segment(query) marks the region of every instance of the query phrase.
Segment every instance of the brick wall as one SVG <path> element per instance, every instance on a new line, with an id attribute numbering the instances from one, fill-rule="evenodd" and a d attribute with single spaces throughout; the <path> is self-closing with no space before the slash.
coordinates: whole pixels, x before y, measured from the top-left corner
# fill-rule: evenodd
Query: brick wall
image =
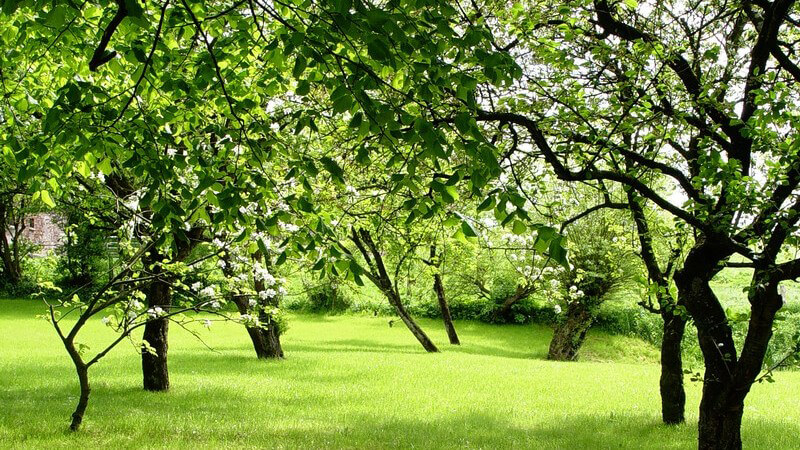
<path id="1" fill-rule="evenodd" d="M 41 247 L 41 249 L 35 252 L 34 256 L 43 256 L 51 252 L 62 245 L 65 239 L 65 234 L 60 224 L 61 218 L 55 214 L 49 213 L 37 213 L 24 217 L 26 227 L 23 231 L 22 236 L 26 239 Z"/>

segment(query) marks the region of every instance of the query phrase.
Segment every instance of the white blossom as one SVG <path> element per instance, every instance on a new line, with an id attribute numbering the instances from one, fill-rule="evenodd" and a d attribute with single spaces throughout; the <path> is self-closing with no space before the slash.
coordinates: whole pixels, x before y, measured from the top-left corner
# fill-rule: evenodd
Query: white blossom
<path id="1" fill-rule="evenodd" d="M 215 286 L 211 285 L 206 287 L 201 290 L 200 289 L 199 296 L 202 297 L 214 297 L 216 294 L 216 290 Z"/>
<path id="2" fill-rule="evenodd" d="M 562 310 L 561 306 L 557 304 L 555 305 L 554 305 L 553 309 L 556 314 L 561 314 Z"/>

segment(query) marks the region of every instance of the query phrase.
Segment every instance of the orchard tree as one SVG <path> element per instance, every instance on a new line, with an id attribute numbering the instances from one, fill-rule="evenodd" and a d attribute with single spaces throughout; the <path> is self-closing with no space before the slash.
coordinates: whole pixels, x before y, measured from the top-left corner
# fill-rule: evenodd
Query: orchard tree
<path id="1" fill-rule="evenodd" d="M 780 260 L 781 250 L 795 242 L 800 209 L 797 192 L 800 176 L 796 129 L 799 70 L 794 62 L 795 6 L 792 1 L 729 3 L 707 2 L 614 3 L 601 1 L 560 4 L 556 15 L 536 4 L 515 6 L 509 16 L 509 54 L 516 55 L 523 71 L 518 89 L 493 93 L 494 102 L 473 109 L 473 118 L 487 124 L 503 124 L 524 131 L 528 141 L 562 181 L 620 183 L 679 219 L 695 236 L 694 243 L 674 276 L 681 305 L 685 307 L 696 326 L 706 368 L 699 423 L 699 448 L 741 448 L 741 421 L 745 398 L 762 369 L 776 314 L 783 304 L 778 284 L 800 275 L 798 262 Z M 740 350 L 735 347 L 728 316 L 708 283 L 738 253 L 755 270 L 747 296 L 750 306 L 749 332 Z M 650 171 L 666 176 L 679 188 L 680 196 L 671 196 L 646 181 Z M 505 22 L 496 15 L 487 20 Z"/>

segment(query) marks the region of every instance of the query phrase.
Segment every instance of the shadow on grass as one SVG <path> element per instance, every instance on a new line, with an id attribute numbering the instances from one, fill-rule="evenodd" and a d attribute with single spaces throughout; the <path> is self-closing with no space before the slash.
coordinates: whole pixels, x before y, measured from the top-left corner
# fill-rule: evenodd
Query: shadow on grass
<path id="1" fill-rule="evenodd" d="M 0 385 L 0 404 L 8 405 L 0 416 L 0 438 L 10 435 L 32 447 L 54 441 L 64 445 L 92 444 L 104 447 L 162 445 L 181 447 L 263 447 L 458 448 L 694 448 L 696 426 L 664 427 L 653 414 L 630 412 L 593 414 L 566 403 L 557 411 L 541 411 L 531 416 L 503 415 L 487 406 L 451 409 L 449 405 L 432 403 L 421 409 L 419 402 L 408 410 L 406 394 L 402 386 L 397 386 L 397 395 L 386 399 L 373 397 L 382 391 L 360 390 L 373 381 L 369 369 L 318 367 L 319 359 L 307 358 L 309 352 L 346 352 L 371 351 L 419 354 L 403 345 L 378 345 L 368 340 L 345 340 L 316 345 L 294 343 L 297 360 L 279 362 L 257 361 L 248 351 L 222 355 L 194 352 L 175 355 L 172 359 L 174 389 L 166 394 L 143 393 L 138 384 L 138 361 L 116 358 L 100 375 L 93 373 L 93 392 L 84 432 L 73 435 L 63 433 L 78 393 L 73 373 L 63 367 L 44 369 L 33 364 L 2 368 L 0 375 L 8 384 Z M 745 415 L 744 435 L 747 447 L 800 448 L 800 425 L 748 419 Z M 153 441 L 153 436 L 169 437 L 170 441 Z M 425 416 L 409 417 L 415 409 Z M 329 349 L 331 343 L 338 343 L 341 349 Z"/>
<path id="2" fill-rule="evenodd" d="M 154 394 L 127 388 L 97 388 L 84 431 L 76 435 L 64 433 L 68 412 L 63 400 L 50 397 L 15 405 L 10 414 L 21 417 L 44 413 L 44 417 L 53 420 L 45 429 L 24 430 L 51 439 L 65 439 L 76 444 L 97 439 L 105 446 L 128 446 L 132 443 L 154 443 L 153 436 L 163 436 L 166 440 L 157 444 L 179 447 L 220 445 L 242 447 L 335 448 L 644 448 L 674 449 L 694 448 L 696 435 L 693 423 L 672 428 L 662 425 L 652 416 L 640 414 L 592 414 L 565 410 L 558 420 L 541 423 L 517 423 L 506 417 L 481 411 L 457 412 L 442 417 L 441 410 L 433 409 L 431 417 L 398 417 L 402 404 L 396 403 L 374 413 L 354 412 L 340 414 L 336 397 L 330 394 L 305 394 L 300 398 L 281 391 L 262 393 L 258 398 L 224 387 L 200 394 L 196 391 L 177 390 L 166 394 Z M 744 430 L 745 446 L 751 448 L 797 448 L 800 426 L 760 421 L 747 421 Z M 13 425 L 7 417 L 0 420 L 0 425 Z M 23 426 L 41 426 L 35 421 Z M 143 416 L 148 427 L 140 427 Z M 0 398 L 13 393 L 5 390 Z"/>

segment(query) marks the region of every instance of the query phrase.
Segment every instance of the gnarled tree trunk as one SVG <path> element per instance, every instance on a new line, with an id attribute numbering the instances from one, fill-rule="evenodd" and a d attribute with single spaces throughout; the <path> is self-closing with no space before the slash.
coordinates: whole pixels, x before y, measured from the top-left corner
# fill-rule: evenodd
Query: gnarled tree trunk
<path id="1" fill-rule="evenodd" d="M 556 326 L 553 337 L 551 341 L 547 358 L 551 360 L 564 361 L 573 361 L 577 359 L 579 350 L 585 340 L 586 335 L 593 321 L 593 316 L 588 307 L 581 302 L 574 301 L 569 304 L 566 315 L 565 320 Z"/>

